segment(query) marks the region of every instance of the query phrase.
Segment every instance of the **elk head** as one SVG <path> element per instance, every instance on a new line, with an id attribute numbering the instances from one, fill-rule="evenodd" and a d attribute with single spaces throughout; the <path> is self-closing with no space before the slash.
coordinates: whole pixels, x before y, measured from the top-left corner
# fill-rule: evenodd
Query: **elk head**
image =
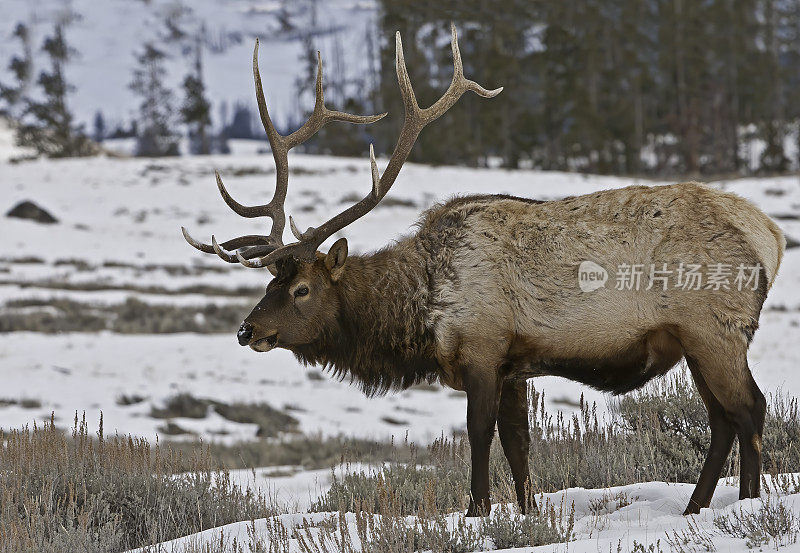
<path id="1" fill-rule="evenodd" d="M 405 64 L 400 33 L 396 32 L 396 70 L 405 113 L 398 140 L 383 175 L 379 174 L 372 145 L 370 151 L 372 189 L 364 198 L 315 228 L 300 232 L 289 216 L 291 232 L 298 241 L 284 245 L 282 240 L 285 223 L 284 205 L 288 186 L 288 151 L 306 141 L 328 122 L 339 121 L 361 124 L 372 123 L 387 115 L 359 116 L 328 109 L 324 104 L 321 57 L 318 52 L 315 107 L 310 117 L 297 131 L 285 136 L 278 133 L 271 121 L 265 101 L 258 65 L 258 39 L 254 48 L 253 67 L 257 102 L 260 116 L 270 144 L 276 167 L 276 188 L 270 203 L 258 206 L 244 206 L 233 199 L 224 187 L 219 173 L 215 172 L 217 185 L 224 200 L 237 214 L 248 218 L 265 216 L 273 220 L 269 235 L 250 235 L 238 237 L 219 244 L 213 235 L 210 244 L 198 242 L 182 227 L 183 234 L 188 243 L 203 252 L 215 254 L 225 261 L 253 268 L 265 267 L 276 277 L 268 284 L 265 295 L 241 325 L 238 334 L 239 343 L 258 351 L 268 351 L 278 345 L 289 349 L 314 342 L 322 333 L 333 331 L 339 311 L 339 297 L 336 292 L 337 283 L 344 273 L 347 256 L 347 241 L 341 237 L 325 255 L 317 250 L 325 240 L 374 208 L 390 189 L 422 129 L 447 111 L 468 90 L 487 98 L 497 96 L 503 89 L 488 90 L 464 77 L 455 26 L 451 24 L 451 43 L 454 62 L 453 78 L 446 92 L 429 108 L 419 108 Z"/>

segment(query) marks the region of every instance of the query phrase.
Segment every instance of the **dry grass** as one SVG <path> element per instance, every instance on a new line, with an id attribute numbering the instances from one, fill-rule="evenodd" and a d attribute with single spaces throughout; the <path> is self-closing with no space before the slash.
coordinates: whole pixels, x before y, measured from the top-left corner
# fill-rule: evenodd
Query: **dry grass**
<path id="1" fill-rule="evenodd" d="M 219 465 L 231 469 L 276 466 L 286 466 L 301 467 L 306 470 L 327 468 L 352 460 L 367 464 L 381 464 L 388 461 L 405 464 L 413 459 L 423 461 L 428 458 L 428 450 L 418 451 L 409 443 L 396 444 L 356 438 L 336 437 L 323 437 L 319 435 L 288 435 L 277 439 L 248 441 L 230 445 L 216 443 L 204 444 L 193 442 L 182 442 L 170 443 L 170 448 L 188 458 L 196 455 L 198 450 L 206 451 Z"/>
<path id="2" fill-rule="evenodd" d="M 174 288 L 168 288 L 156 285 L 147 286 L 130 283 L 123 283 L 117 284 L 100 280 L 94 281 L 73 282 L 51 279 L 34 281 L 17 279 L 0 280 L 0 285 L 10 286 L 8 285 L 18 286 L 23 289 L 36 289 L 74 291 L 123 291 L 135 293 L 165 295 L 178 294 L 182 295 L 189 294 L 230 297 L 255 298 L 263 293 L 263 287 L 253 287 L 241 286 L 233 288 L 200 284 L 190 285 Z M 38 300 L 22 300 L 35 302 Z"/>
<path id="3" fill-rule="evenodd" d="M 95 332 L 107 330 L 123 334 L 158 334 L 183 332 L 204 333 L 234 332 L 250 308 L 248 305 L 239 303 L 186 306 L 152 304 L 130 297 L 125 302 L 117 304 L 95 304 L 64 299 L 46 299 L 14 300 L 7 303 L 0 312 L 0 332 L 29 331 L 48 333 L 71 332 Z"/>
<path id="4" fill-rule="evenodd" d="M 784 503 L 780 497 L 768 494 L 762 500 L 761 506 L 753 512 L 746 512 L 740 507 L 738 511 L 733 511 L 721 516 L 715 517 L 714 524 L 722 533 L 744 540 L 748 548 L 762 548 L 771 544 L 775 549 L 797 543 L 800 532 L 800 521 L 791 508 Z"/>
<path id="5" fill-rule="evenodd" d="M 594 408 L 581 401 L 580 413 L 570 418 L 548 413 L 542 396 L 531 388 L 531 399 L 537 408 L 530 413 L 532 445 L 529 452 L 533 492 L 552 492 L 573 487 L 600 488 L 650 481 L 695 482 L 698 476 L 711 438 L 705 409 L 694 387 L 685 374 L 676 373 L 622 399 L 606 420 L 600 420 Z M 469 446 L 465 437 L 443 438 L 430 445 L 424 459 L 416 458 L 404 463 L 392 463 L 378 470 L 356 472 L 335 479 L 328 493 L 312 506 L 317 511 L 336 510 L 341 504 L 350 511 L 364 505 L 374 512 L 379 512 L 382 490 L 388 485 L 395 491 L 400 511 L 406 514 L 416 513 L 430 495 L 437 509 L 446 512 L 467 508 L 470 477 Z M 800 471 L 800 413 L 795 399 L 787 399 L 779 395 L 771 398 L 766 419 L 763 452 L 765 470 L 773 474 Z M 511 475 L 497 438 L 491 448 L 490 465 L 494 501 L 513 502 L 514 498 Z M 738 475 L 738 452 L 733 450 L 723 476 Z"/>
<path id="6" fill-rule="evenodd" d="M 52 420 L 41 427 L 27 428 L 0 435 L 0 466 L 3 476 L 0 480 L 0 552 L 50 552 L 79 551 L 107 553 L 159 542 L 247 518 L 260 518 L 274 513 L 265 499 L 243 491 L 232 484 L 226 471 L 217 471 L 217 465 L 205 451 L 188 460 L 159 445 L 152 447 L 144 440 L 130 437 L 104 437 L 102 431 L 102 421 L 96 437 L 89 434 L 85 421 L 78 423 L 77 418 L 70 437 L 55 427 Z M 192 475 L 178 477 L 174 475 L 189 467 Z"/>
<path id="7" fill-rule="evenodd" d="M 143 439 L 90 437 L 84 423 L 77 424 L 70 438 L 50 424 L 42 428 L 26 429 L 1 436 L 0 467 L 5 477 L 0 482 L 0 551 L 117 551 L 138 545 L 154 543 L 230 522 L 262 518 L 275 512 L 268 501 L 234 488 L 225 472 L 215 472 L 216 467 L 290 465 L 316 468 L 351 461 L 381 464 L 379 469 L 352 472 L 334 480 L 331 489 L 312 506 L 312 511 L 339 511 L 322 522 L 286 528 L 277 517 L 269 522 L 266 535 L 252 531 L 247 543 L 187 544 L 186 551 L 288 551 L 291 540 L 305 553 L 418 551 L 465 552 L 488 548 L 531 546 L 568 541 L 572 537 L 573 513 L 571 506 L 541 504 L 539 512 L 524 517 L 507 508 L 497 509 L 491 518 L 467 522 L 455 513 L 466 508 L 469 486 L 469 449 L 465 438 L 442 438 L 421 451 L 411 445 L 298 436 L 264 440 L 233 446 L 186 444 L 150 447 Z M 531 416 L 531 466 L 535 493 L 577 486 L 596 488 L 656 480 L 689 482 L 696 478 L 709 437 L 699 397 L 685 375 L 676 374 L 622 400 L 607 420 L 599 420 L 592 408 L 582 403 L 580 415 L 568 419 L 547 413 L 541 396 L 530 390 L 537 409 Z M 776 496 L 754 513 L 738 512 L 717 520 L 714 532 L 684 532 L 667 538 L 682 551 L 697 550 L 718 534 L 740 537 L 755 546 L 794 543 L 800 531 L 800 525 L 776 495 L 800 490 L 797 478 L 775 478 L 764 490 Z M 772 472 L 800 472 L 800 421 L 796 401 L 778 397 L 771 399 L 764 441 L 765 467 Z M 493 501 L 513 504 L 514 493 L 507 465 L 498 445 L 491 452 Z M 610 496 L 593 507 L 599 512 L 630 502 L 625 496 Z M 191 400 L 179 406 L 183 415 L 193 410 L 200 414 L 214 406 Z M 737 471 L 735 459 L 726 467 L 729 474 Z M 347 523 L 354 534 L 342 530 Z M 172 476 L 188 471 L 192 476 Z"/>
<path id="8" fill-rule="evenodd" d="M 258 426 L 256 437 L 269 438 L 276 437 L 284 433 L 296 433 L 299 422 L 292 416 L 274 408 L 266 403 L 226 403 L 214 400 L 198 398 L 186 393 L 182 393 L 168 398 L 162 407 L 151 407 L 150 417 L 164 419 L 179 417 L 202 419 L 206 417 L 210 409 L 229 421 L 240 423 L 254 424 Z"/>

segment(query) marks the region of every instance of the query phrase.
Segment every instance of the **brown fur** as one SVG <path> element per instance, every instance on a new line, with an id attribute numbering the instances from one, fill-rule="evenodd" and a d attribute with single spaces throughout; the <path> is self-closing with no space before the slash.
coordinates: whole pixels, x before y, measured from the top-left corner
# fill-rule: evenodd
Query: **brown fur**
<path id="1" fill-rule="evenodd" d="M 709 411 L 713 443 L 687 513 L 708 505 L 735 431 L 742 445 L 742 497 L 758 495 L 764 400 L 747 368 L 746 349 L 758 325 L 760 309 L 780 264 L 784 246 L 783 234 L 767 216 L 742 198 L 693 183 L 659 187 L 631 187 L 543 203 L 509 196 L 467 196 L 438 205 L 425 212 L 416 233 L 374 254 L 348 257 L 342 240 L 313 263 L 287 263 L 245 323 L 254 331 L 250 346 L 264 351 L 264 336 L 272 336 L 304 362 L 329 366 L 336 376 L 352 378 L 370 395 L 438 379 L 444 384 L 468 392 L 467 424 L 473 454 L 472 515 L 488 510 L 488 450 L 497 420 L 504 448 L 514 473 L 520 507 L 527 507 L 527 440 L 527 402 L 517 383 L 530 376 L 559 375 L 616 394 L 638 388 L 686 358 Z M 620 263 L 667 264 L 674 269 L 680 263 L 762 265 L 761 284 L 756 290 L 689 290 L 655 287 L 641 290 L 616 291 L 613 280 L 594 292 L 580 291 L 576 267 L 584 260 L 594 261 L 613 274 Z M 293 295 L 305 285 L 308 295 Z"/>
<path id="2" fill-rule="evenodd" d="M 334 375 L 355 381 L 367 395 L 383 394 L 392 389 L 404 389 L 423 381 L 434 381 L 438 373 L 432 332 L 425 325 L 428 297 L 424 292 L 425 274 L 420 268 L 420 257 L 412 250 L 399 246 L 367 256 L 347 259 L 347 270 L 335 288 L 340 309 L 335 326 L 328 328 L 313 342 L 290 348 L 302 362 L 330 367 Z"/>

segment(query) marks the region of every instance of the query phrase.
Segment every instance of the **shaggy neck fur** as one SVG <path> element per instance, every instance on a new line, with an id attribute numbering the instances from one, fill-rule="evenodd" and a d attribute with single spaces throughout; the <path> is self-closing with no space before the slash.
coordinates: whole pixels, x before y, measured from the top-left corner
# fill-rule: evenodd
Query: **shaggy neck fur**
<path id="1" fill-rule="evenodd" d="M 423 264 L 410 242 L 404 242 L 370 255 L 350 257 L 336 286 L 339 303 L 338 328 L 327 330 L 316 342 L 296 348 L 294 352 L 303 363 L 328 366 L 336 376 L 358 382 L 367 395 L 383 394 L 392 389 L 404 389 L 416 383 L 435 379 L 438 366 L 434 357 L 433 334 L 426 326 L 428 295 L 427 276 Z"/>

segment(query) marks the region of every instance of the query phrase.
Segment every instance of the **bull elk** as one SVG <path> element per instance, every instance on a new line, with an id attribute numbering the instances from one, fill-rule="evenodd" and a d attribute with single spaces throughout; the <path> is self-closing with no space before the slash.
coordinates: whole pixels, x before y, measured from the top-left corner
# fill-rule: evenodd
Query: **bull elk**
<path id="1" fill-rule="evenodd" d="M 617 395 L 637 388 L 685 359 L 710 416 L 711 444 L 697 484 L 685 512 L 694 514 L 708 505 L 736 435 L 741 446 L 740 498 L 759 496 L 762 435 L 766 403 L 749 370 L 746 356 L 766 295 L 778 269 L 786 242 L 780 230 L 765 214 L 744 199 L 694 183 L 649 187 L 635 186 L 546 202 L 504 195 L 459 196 L 424 212 L 416 232 L 372 254 L 348 256 L 347 239 L 339 238 L 325 254 L 317 251 L 325 240 L 372 210 L 389 191 L 421 130 L 446 112 L 468 90 L 490 99 L 503 89 L 489 90 L 464 77 L 456 32 L 452 27 L 453 79 L 446 92 L 429 108 L 419 108 L 406 68 L 400 35 L 396 34 L 396 68 L 405 114 L 397 143 L 382 176 L 370 147 L 372 189 L 364 198 L 315 228 L 301 232 L 289 217 L 295 242 L 283 244 L 289 150 L 307 140 L 328 122 L 372 123 L 385 115 L 357 116 L 327 109 L 323 101 L 322 64 L 319 57 L 314 111 L 304 126 L 285 136 L 275 131 L 264 98 L 255 45 L 253 67 L 258 108 L 275 161 L 277 184 L 270 203 L 247 207 L 232 199 L 216 173 L 220 194 L 231 209 L 243 217 L 269 217 L 272 223 L 269 235 L 249 235 L 210 245 L 196 241 L 183 229 L 186 240 L 199 250 L 248 267 L 266 267 L 275 277 L 238 331 L 238 342 L 260 353 L 285 347 L 304 363 L 326 366 L 338 377 L 350 376 L 370 396 L 432 380 L 467 393 L 467 433 L 471 448 L 471 498 L 467 516 L 483 515 L 490 509 L 488 465 L 490 445 L 497 425 L 503 450 L 510 465 L 521 510 L 535 504 L 530 496 L 527 378 L 555 374 Z M 757 267 L 756 281 L 742 290 L 732 286 L 662 286 L 644 274 L 648 287 L 603 286 L 582 292 L 578 276 L 580 265 L 588 260 L 601 267 L 717 265 Z"/>

